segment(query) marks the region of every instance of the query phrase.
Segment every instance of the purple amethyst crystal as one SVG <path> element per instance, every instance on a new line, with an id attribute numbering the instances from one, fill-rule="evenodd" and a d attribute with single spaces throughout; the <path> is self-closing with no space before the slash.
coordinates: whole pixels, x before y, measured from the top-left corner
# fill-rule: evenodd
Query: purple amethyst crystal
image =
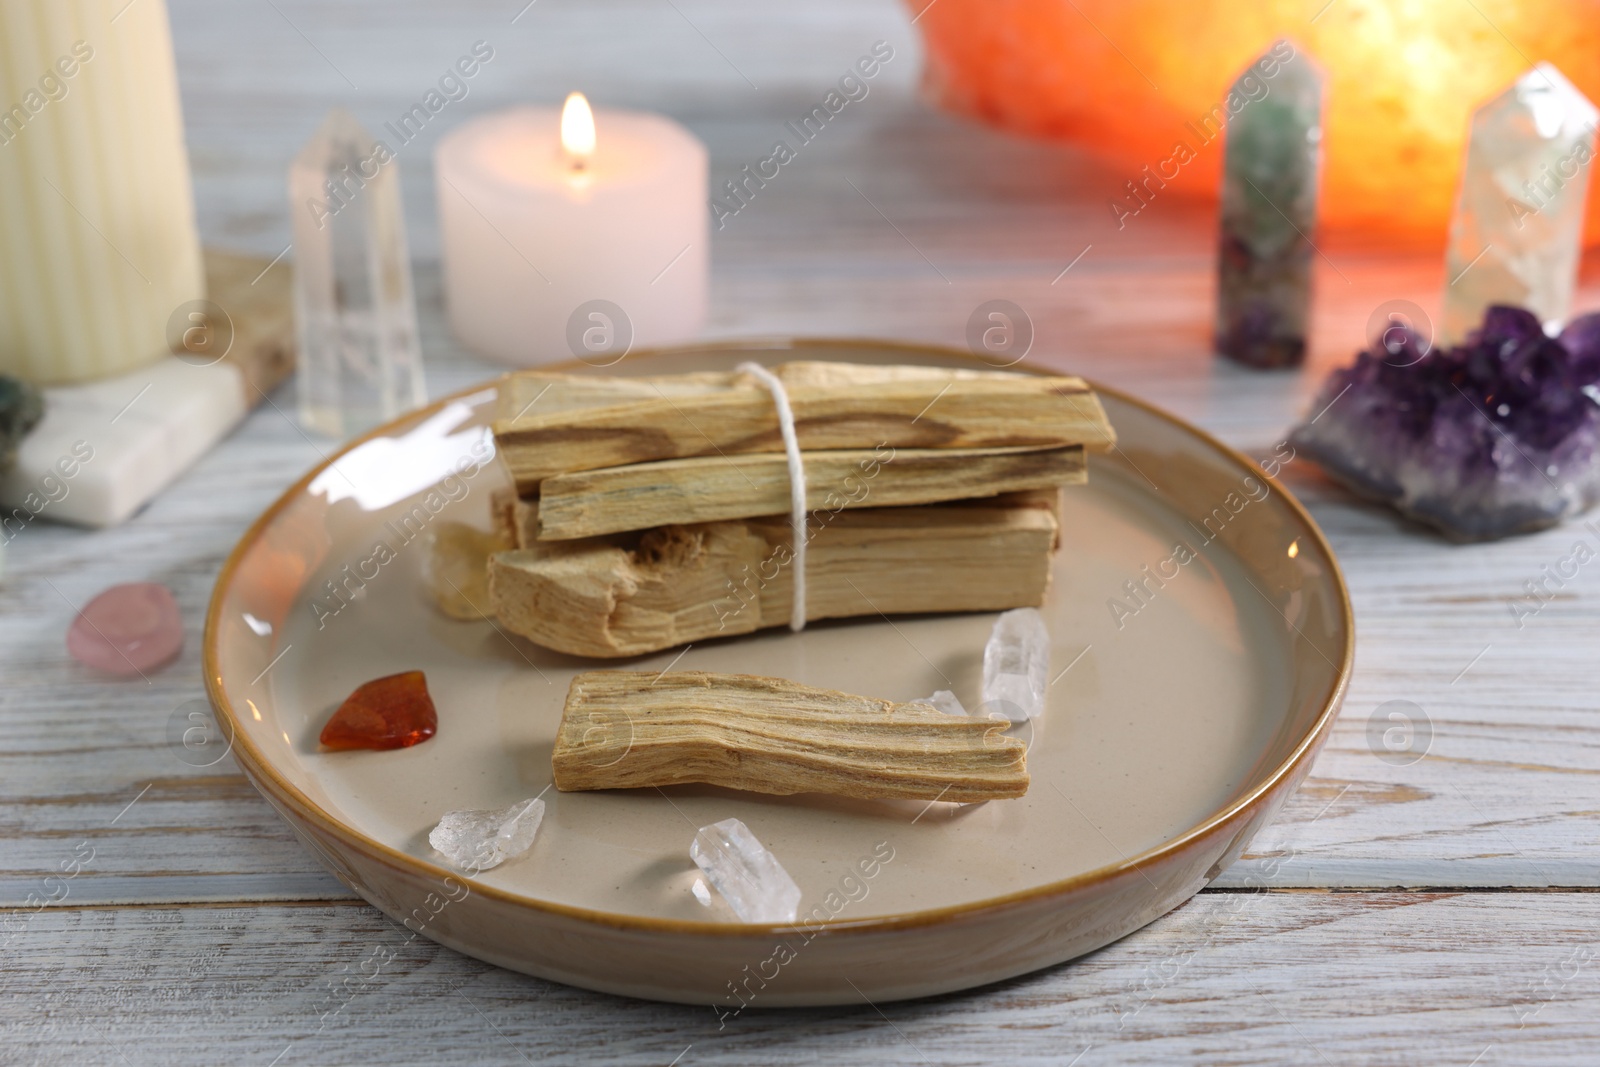
<path id="1" fill-rule="evenodd" d="M 1429 352 L 1426 343 L 1403 326 L 1391 325 L 1378 350 L 1359 353 L 1354 364 L 1330 374 L 1305 421 L 1293 431 L 1290 443 L 1356 492 L 1388 504 L 1458 540 L 1490 540 L 1550 526 L 1600 500 L 1600 312 L 1575 318 L 1556 339 L 1548 337 L 1531 311 L 1497 305 L 1487 310 L 1482 325 L 1459 347 Z"/>

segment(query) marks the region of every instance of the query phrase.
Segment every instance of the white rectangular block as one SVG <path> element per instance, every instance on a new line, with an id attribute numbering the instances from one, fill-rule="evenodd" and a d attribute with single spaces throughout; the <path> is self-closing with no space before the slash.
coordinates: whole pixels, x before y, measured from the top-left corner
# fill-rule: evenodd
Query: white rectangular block
<path id="1" fill-rule="evenodd" d="M 242 376 L 232 364 L 192 365 L 174 357 L 140 370 L 83 385 L 45 389 L 45 419 L 22 443 L 16 465 L 0 477 L 0 521 L 7 539 L 36 518 L 99 527 L 120 523 L 157 494 L 232 429 L 247 413 Z"/>

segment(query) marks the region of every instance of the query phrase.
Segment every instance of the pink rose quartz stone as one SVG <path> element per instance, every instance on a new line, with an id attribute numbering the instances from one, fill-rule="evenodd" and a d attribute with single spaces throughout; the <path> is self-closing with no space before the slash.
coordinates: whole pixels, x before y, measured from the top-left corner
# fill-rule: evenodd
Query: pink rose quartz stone
<path id="1" fill-rule="evenodd" d="M 67 650 L 72 657 L 90 668 L 120 677 L 133 677 L 167 664 L 179 655 L 184 641 L 182 620 L 173 592 L 162 584 L 145 582 L 116 585 L 97 595 L 81 610 L 67 631 Z"/>

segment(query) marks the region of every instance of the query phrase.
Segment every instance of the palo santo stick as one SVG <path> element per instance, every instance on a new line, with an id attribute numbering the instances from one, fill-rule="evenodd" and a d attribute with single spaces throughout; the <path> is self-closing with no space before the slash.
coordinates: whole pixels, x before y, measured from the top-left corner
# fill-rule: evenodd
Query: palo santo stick
<path id="1" fill-rule="evenodd" d="M 794 589 L 787 515 L 657 528 L 646 533 L 570 541 L 521 541 L 522 548 L 490 557 L 490 591 L 496 616 L 506 628 L 548 648 L 577 655 L 610 658 L 642 654 L 709 637 L 734 635 L 788 623 Z M 813 514 L 808 552 L 807 611 L 809 619 L 904 613 L 998 610 L 1041 604 L 1050 579 L 1050 555 L 1057 535 L 1056 492 L 1033 492 L 975 502 Z"/>
<path id="2" fill-rule="evenodd" d="M 802 449 L 1054 447 L 1077 444 L 1095 452 L 1109 449 L 1116 440 L 1097 397 L 1078 378 L 991 374 L 929 376 L 925 367 L 915 375 L 822 385 L 808 383 L 848 376 L 842 369 L 800 375 L 788 392 Z M 495 423 L 496 446 L 520 494 L 531 495 L 543 480 L 564 473 L 686 457 L 783 451 L 775 407 L 767 391 L 738 376 L 734 385 L 716 392 L 637 399 L 603 406 L 541 412 L 537 395 L 520 416 Z"/>
<path id="3" fill-rule="evenodd" d="M 509 374 L 500 384 L 498 419 L 513 420 L 529 415 L 547 415 L 641 400 L 701 396 L 738 388 L 754 388 L 754 380 L 742 372 L 694 372 L 660 376 L 625 377 L 613 375 L 576 374 L 530 369 Z M 788 387 L 846 388 L 869 382 L 918 381 L 948 382 L 986 379 L 1015 380 L 1017 372 L 978 370 L 907 365 L 874 365 L 827 361 L 790 361 L 771 368 Z"/>
<path id="4" fill-rule="evenodd" d="M 585 548 L 601 544 L 637 549 L 644 531 L 626 531 L 563 542 L 540 540 L 540 500 L 519 498 L 508 486 L 491 494 L 491 527 L 507 548 L 545 550 L 545 556 L 558 549 Z M 1056 527 L 1056 536 L 1051 546 L 1052 550 L 1060 547 L 1062 491 L 1060 486 L 1042 489 L 1008 492 L 993 497 L 941 502 L 944 507 L 1033 507 L 1043 509 L 1051 515 Z M 824 517 L 832 513 L 825 509 L 816 509 L 813 519 L 817 526 L 825 525 Z"/>
<path id="5" fill-rule="evenodd" d="M 641 787 L 701 783 L 777 795 L 811 792 L 858 798 L 938 799 L 966 803 L 1023 796 L 1029 785 L 1024 742 L 1003 734 L 1004 722 L 947 715 L 923 704 L 891 702 L 806 686 L 779 678 L 688 671 L 650 672 L 596 671 L 577 675 L 571 683 L 552 756 L 555 784 L 562 791 Z"/>
<path id="6" fill-rule="evenodd" d="M 697 523 L 784 513 L 790 506 L 789 469 L 783 454 L 764 453 L 751 455 L 699 457 L 564 474 L 545 479 L 540 485 L 538 539 L 563 540 L 678 523 Z M 1046 450 L 992 449 L 904 449 L 819 451 L 804 453 L 808 509 L 829 509 L 925 504 L 1086 482 L 1085 452 L 1080 445 Z"/>
<path id="7" fill-rule="evenodd" d="M 513 547 L 520 547 L 516 508 L 520 501 L 514 489 L 509 486 L 500 486 L 491 490 L 488 496 L 491 529 L 507 544 Z"/>

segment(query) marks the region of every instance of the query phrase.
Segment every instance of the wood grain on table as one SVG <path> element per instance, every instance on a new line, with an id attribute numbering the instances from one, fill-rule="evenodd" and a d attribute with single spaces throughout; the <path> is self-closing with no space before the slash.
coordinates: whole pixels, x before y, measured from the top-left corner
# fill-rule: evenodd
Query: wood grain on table
<path id="1" fill-rule="evenodd" d="M 1600 567 L 1583 567 L 1532 614 L 1511 607 L 1580 541 L 1600 550 L 1600 530 L 1578 524 L 1494 545 L 1454 546 L 1356 502 L 1298 462 L 1283 475 L 1328 534 L 1349 578 L 1358 626 L 1357 667 L 1342 715 L 1308 782 L 1243 859 L 1185 907 L 1077 963 L 972 993 L 878 1008 L 747 1013 L 720 1029 L 713 1012 L 598 996 L 500 971 L 401 932 L 323 872 L 226 758 L 206 767 L 171 740 L 189 702 L 202 699 L 198 642 L 206 600 L 222 559 L 251 520 L 333 445 L 296 428 L 292 383 L 140 515 L 116 530 L 89 533 L 35 521 L 11 541 L 0 599 L 0 921 L 0 1063 L 232 1063 L 870 1063 L 1597 1063 L 1600 1053 L 1600 789 Z M 330 106 L 349 105 L 375 131 L 427 91 L 448 64 L 482 38 L 496 50 L 470 90 L 400 151 L 431 390 L 436 396 L 498 373 L 449 339 L 440 302 L 429 153 L 439 133 L 488 108 L 583 89 L 601 104 L 667 111 L 709 143 L 714 183 L 760 157 L 876 39 L 896 50 L 873 86 L 714 236 L 711 337 L 792 333 L 870 336 L 963 345 L 968 318 L 982 301 L 1003 297 L 1026 309 L 1037 335 L 1027 360 L 1133 391 L 1258 456 L 1271 455 L 1329 367 L 1350 357 L 1378 305 L 1401 298 L 1436 311 L 1442 270 L 1435 255 L 1322 243 L 1311 364 L 1304 372 L 1252 373 L 1210 358 L 1211 210 L 1173 187 L 1119 231 L 1105 203 L 1127 179 L 1070 148 L 1027 142 L 927 111 L 915 99 L 920 50 L 906 12 L 887 0 L 796 5 L 708 0 L 577 3 L 170 0 L 202 228 L 207 244 L 275 257 L 287 243 L 284 167 Z M 190 639 L 179 663 L 132 685 L 87 677 L 66 655 L 62 636 L 77 607 L 108 584 L 160 580 L 178 592 Z M 1415 763 L 1382 758 L 1368 731 L 1406 700 L 1432 739 Z M 331 991 L 378 950 L 395 961 L 344 1001 Z M 1585 285 L 1578 308 L 1600 307 L 1600 289 Z"/>

